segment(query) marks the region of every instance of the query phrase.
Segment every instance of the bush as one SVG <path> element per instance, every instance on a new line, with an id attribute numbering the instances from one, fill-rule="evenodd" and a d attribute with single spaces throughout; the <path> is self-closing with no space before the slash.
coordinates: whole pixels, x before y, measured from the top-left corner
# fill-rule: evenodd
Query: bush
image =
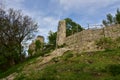
<path id="1" fill-rule="evenodd" d="M 64 59 L 62 60 L 67 60 L 72 57 L 73 57 L 73 53 L 70 51 L 66 51 L 68 52 L 65 52 L 62 58 Z"/>
<path id="2" fill-rule="evenodd" d="M 116 40 L 117 46 L 119 49 L 120 47 L 120 38 L 119 36 Z"/>
<path id="3" fill-rule="evenodd" d="M 108 71 L 111 75 L 115 76 L 120 75 L 120 64 L 116 65 L 109 65 L 107 68 L 106 66 L 107 69 L 107 73 Z"/>
<path id="4" fill-rule="evenodd" d="M 60 58 L 59 57 L 55 57 L 51 60 L 54 62 L 55 62 L 55 63 L 60 61 Z"/>
<path id="5" fill-rule="evenodd" d="M 33 55 L 34 50 L 30 49 L 28 51 L 28 55 L 31 56 Z"/>
<path id="6" fill-rule="evenodd" d="M 58 48 L 62 48 L 66 46 L 65 42 L 63 45 L 59 46 L 58 47 Z"/>
<path id="7" fill-rule="evenodd" d="M 16 78 L 13 80 L 25 80 L 25 78 L 24 74 L 21 74 Z"/>
<path id="8" fill-rule="evenodd" d="M 96 41 L 96 44 L 99 48 L 109 50 L 115 48 L 116 48 L 116 42 L 114 42 L 114 40 L 110 38 L 106 37 L 105 37 L 103 38 L 102 38 Z"/>

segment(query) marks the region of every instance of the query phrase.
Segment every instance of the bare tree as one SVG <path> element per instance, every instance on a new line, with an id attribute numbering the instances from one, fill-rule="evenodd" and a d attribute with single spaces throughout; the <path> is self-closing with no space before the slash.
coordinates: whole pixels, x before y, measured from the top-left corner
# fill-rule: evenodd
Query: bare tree
<path id="1" fill-rule="evenodd" d="M 21 42 L 24 40 L 28 40 L 32 38 L 35 32 L 35 30 L 36 32 L 38 27 L 37 24 L 28 16 L 24 16 L 21 12 L 20 10 L 8 9 L 10 10 L 6 11 L 2 9 L 0 9 L 0 44 L 1 50 L 0 48 L 0 53 L 4 55 L 6 58 L 12 60 L 13 58 L 14 60 L 13 55 L 17 55 L 20 59 L 21 61 L 22 59 L 22 47 Z"/>

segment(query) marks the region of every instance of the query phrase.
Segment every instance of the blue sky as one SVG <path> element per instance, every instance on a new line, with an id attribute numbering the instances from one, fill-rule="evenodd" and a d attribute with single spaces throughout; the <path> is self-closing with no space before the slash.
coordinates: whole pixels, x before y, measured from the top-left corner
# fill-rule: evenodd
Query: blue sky
<path id="1" fill-rule="evenodd" d="M 116 11 L 117 8 L 120 8 L 120 0 L 4 0 L 0 0 L 1 1 L 5 4 L 6 8 L 10 8 L 21 9 L 23 13 L 28 15 L 32 17 L 39 25 L 39 35 L 42 35 L 47 38 L 48 33 L 51 29 L 51 31 L 56 31 L 57 29 L 59 19 L 60 20 L 68 17 L 72 19 L 74 21 L 80 24 L 81 26 L 86 27 L 88 23 L 91 24 L 101 24 L 102 20 L 106 18 L 106 14 L 110 13 L 114 15 Z"/>

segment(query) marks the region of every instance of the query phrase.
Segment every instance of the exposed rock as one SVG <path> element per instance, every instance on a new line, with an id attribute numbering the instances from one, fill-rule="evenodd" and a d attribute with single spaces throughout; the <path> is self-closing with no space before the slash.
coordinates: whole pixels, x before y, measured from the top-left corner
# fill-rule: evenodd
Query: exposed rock
<path id="1" fill-rule="evenodd" d="M 15 80 L 13 79 L 17 76 L 18 72 L 17 74 L 16 72 L 11 74 L 7 77 L 0 80 Z"/>

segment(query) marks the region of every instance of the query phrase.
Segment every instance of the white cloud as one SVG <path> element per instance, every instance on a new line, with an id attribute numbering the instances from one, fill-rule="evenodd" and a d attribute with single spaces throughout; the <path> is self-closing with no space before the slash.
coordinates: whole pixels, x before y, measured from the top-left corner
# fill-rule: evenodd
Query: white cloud
<path id="1" fill-rule="evenodd" d="M 55 31 L 57 30 L 58 21 L 62 18 L 68 17 L 70 16 L 74 17 L 75 15 L 79 16 L 81 20 L 80 19 L 81 24 L 91 23 L 89 22 L 94 23 L 92 22 L 97 23 L 94 21 L 98 21 L 95 19 L 97 15 L 97 17 L 101 17 L 101 13 L 102 14 L 106 15 L 108 13 L 103 12 L 103 14 L 101 10 L 105 10 L 109 7 L 110 9 L 110 7 L 114 8 L 118 7 L 119 9 L 120 5 L 120 0 L 51 0 L 52 5 L 48 8 L 47 9 L 46 7 L 47 11 L 42 10 L 30 9 L 29 10 L 28 6 L 23 4 L 24 3 L 30 0 L 3 0 L 7 8 L 21 9 L 24 15 L 25 14 L 26 14 L 33 18 L 37 23 L 38 21 L 39 27 L 40 25 L 39 30 L 39 34 L 45 36 L 45 38 L 48 34 L 48 33 L 50 30 Z M 42 0 L 40 1 L 40 5 L 42 4 Z M 39 7 L 39 5 L 35 5 L 38 7 Z M 112 8 L 111 11 L 113 11 L 114 12 Z M 52 6 L 52 10 L 51 8 Z M 54 10 L 53 8 L 54 6 Z"/>
<path id="2" fill-rule="evenodd" d="M 120 0 L 58 0 L 58 2 L 57 2 L 62 8 L 62 10 L 63 8 L 66 13 L 67 11 L 67 14 L 72 13 L 70 12 L 77 14 L 85 14 L 90 16 L 97 15 L 95 14 L 100 13 L 105 10 L 111 9 L 112 11 L 113 7 L 115 9 L 120 7 Z"/>
<path id="3" fill-rule="evenodd" d="M 39 21 L 39 26 L 40 24 L 39 30 L 39 34 L 40 34 L 44 35 L 47 40 L 48 33 L 50 30 L 55 32 L 57 29 L 57 27 L 59 19 L 56 17 L 48 16 L 42 17 L 42 16 L 38 18 L 37 21 Z"/>
<path id="4" fill-rule="evenodd" d="M 4 1 L 6 8 L 11 8 L 18 9 L 22 10 L 23 14 L 28 15 L 34 19 L 38 24 L 39 25 L 39 29 L 38 27 L 39 31 L 38 34 L 35 35 L 41 35 L 45 37 L 46 38 L 48 34 L 48 33 L 50 30 L 55 31 L 56 31 L 58 22 L 60 20 L 56 17 L 52 16 L 47 16 L 49 15 L 46 16 L 47 13 L 42 12 L 41 10 L 36 10 L 25 8 L 27 7 L 22 4 L 26 1 L 24 0 L 6 0 Z"/>
<path id="5" fill-rule="evenodd" d="M 106 14 L 110 13 L 115 14 L 117 8 L 120 8 L 120 0 L 51 0 L 51 2 L 55 2 L 57 6 L 58 5 L 61 6 L 61 15 L 64 15 L 65 17 L 67 16 L 72 18 L 78 22 L 82 25 L 83 25 L 87 26 L 87 22 L 88 23 L 92 24 L 101 23 L 102 20 L 106 18 Z"/>
<path id="6" fill-rule="evenodd" d="M 3 1 L 3 5 L 4 3 L 6 7 L 9 8 L 22 9 L 22 7 L 23 9 L 22 4 L 25 0 L 1 0 Z"/>
<path id="7" fill-rule="evenodd" d="M 78 8 L 82 8 L 85 7 L 83 8 L 87 7 L 90 8 L 91 7 L 99 8 L 106 7 L 117 2 L 120 2 L 119 0 L 59 0 L 59 2 L 64 8 L 65 9 Z M 88 7 L 88 6 L 89 6 L 90 7 Z"/>
<path id="8" fill-rule="evenodd" d="M 43 22 L 45 26 L 49 27 L 52 31 L 53 29 L 54 28 L 50 26 L 56 26 L 57 27 L 56 23 L 57 24 L 58 23 L 58 19 L 53 17 L 44 17 L 42 21 Z"/>

